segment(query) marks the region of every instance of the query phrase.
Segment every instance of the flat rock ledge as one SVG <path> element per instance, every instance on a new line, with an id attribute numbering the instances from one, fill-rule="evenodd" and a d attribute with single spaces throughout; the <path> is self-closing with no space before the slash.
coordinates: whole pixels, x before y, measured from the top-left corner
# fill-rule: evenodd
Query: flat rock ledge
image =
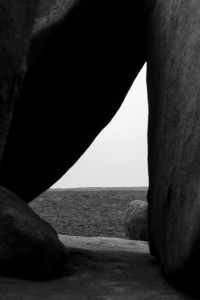
<path id="1" fill-rule="evenodd" d="M 90 238 L 84 237 L 60 235 L 59 237 L 66 247 L 71 248 L 71 255 L 69 260 L 64 269 L 62 277 L 46 281 L 33 281 L 4 277 L 0 277 L 0 299 L 21 299 L 28 300 L 35 299 L 39 300 L 48 299 L 68 299 L 72 300 L 97 299 L 116 299 L 133 300 L 154 299 L 152 300 L 163 299 L 196 299 L 182 293 L 169 284 L 162 275 L 159 266 L 153 257 L 149 254 L 148 242 L 136 241 L 116 238 L 94 237 Z"/>

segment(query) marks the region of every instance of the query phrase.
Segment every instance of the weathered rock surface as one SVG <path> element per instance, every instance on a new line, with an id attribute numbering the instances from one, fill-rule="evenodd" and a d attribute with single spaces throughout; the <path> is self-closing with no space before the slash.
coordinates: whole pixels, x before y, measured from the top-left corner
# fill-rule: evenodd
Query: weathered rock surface
<path id="1" fill-rule="evenodd" d="M 101 237 L 93 238 L 66 236 L 61 235 L 60 238 L 65 245 L 70 248 L 72 252 L 68 262 L 65 267 L 62 277 L 49 281 L 31 281 L 4 277 L 0 277 L 0 298 L 5 300 L 9 299 L 30 300 L 35 299 L 39 300 L 48 299 L 73 299 L 77 300 L 84 299 L 117 299 L 122 300 L 135 299 L 139 300 L 150 299 L 156 300 L 171 299 L 175 300 L 194 299 L 192 297 L 185 295 L 173 287 L 164 279 L 156 262 L 150 255 L 147 242 L 135 241 L 113 238 L 105 238 Z"/>
<path id="2" fill-rule="evenodd" d="M 183 0 L 152 1 L 153 7 L 151 16 L 148 25 L 148 66 L 147 75 L 149 107 L 148 147 L 149 177 L 149 190 L 148 194 L 149 210 L 149 240 L 151 253 L 157 256 L 160 261 L 163 272 L 170 277 L 186 276 L 196 274 L 200 269 L 200 207 L 199 203 L 200 195 L 200 151 L 198 151 L 200 143 L 200 103 L 199 99 L 200 91 L 200 53 L 199 49 L 200 33 L 200 2 L 196 0 L 187 2 Z"/>
<path id="3" fill-rule="evenodd" d="M 73 11 L 76 6 L 77 2 L 80 2 L 80 0 L 41 0 L 37 16 L 35 20 L 35 25 L 33 29 L 31 45 L 29 50 L 28 63 L 30 69 L 38 60 L 43 55 L 49 53 L 48 48 L 51 47 L 55 48 L 58 42 L 55 37 L 56 36 L 62 34 L 64 30 L 66 35 L 67 35 L 69 39 L 76 37 L 77 31 L 76 26 L 79 27 L 77 22 L 72 21 L 73 25 L 73 28 L 71 28 L 71 14 L 73 14 Z M 67 26 L 62 23 L 68 22 L 69 18 L 69 25 Z M 80 23 L 82 18 L 84 18 L 84 12 L 80 18 Z"/>
<path id="4" fill-rule="evenodd" d="M 133 200 L 128 206 L 125 212 L 125 225 L 126 235 L 129 239 L 134 240 L 139 240 L 148 241 L 148 215 L 147 217 L 148 211 L 148 203 L 144 201 L 138 200 Z"/>

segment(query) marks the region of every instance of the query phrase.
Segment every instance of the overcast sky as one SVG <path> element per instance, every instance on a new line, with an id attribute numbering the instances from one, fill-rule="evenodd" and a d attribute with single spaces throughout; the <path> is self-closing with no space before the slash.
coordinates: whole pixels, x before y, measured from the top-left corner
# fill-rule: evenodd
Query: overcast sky
<path id="1" fill-rule="evenodd" d="M 146 79 L 146 64 L 145 66 L 137 77 L 120 109 L 110 123 L 99 135 L 90 147 L 70 170 L 52 187 L 57 188 L 84 187 L 99 187 L 146 186 L 148 185 L 147 162 L 147 127 L 148 109 L 147 102 Z"/>

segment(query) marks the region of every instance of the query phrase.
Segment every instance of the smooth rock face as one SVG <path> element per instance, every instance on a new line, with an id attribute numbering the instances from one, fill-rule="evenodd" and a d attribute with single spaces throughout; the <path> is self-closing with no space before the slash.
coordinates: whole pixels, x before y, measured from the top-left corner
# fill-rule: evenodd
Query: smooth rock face
<path id="1" fill-rule="evenodd" d="M 59 236 L 66 247 L 71 249 L 71 254 L 63 272 L 62 277 L 49 281 L 27 281 L 11 278 L 0 277 L 0 285 L 1 297 L 6 300 L 15 299 L 25 300 L 29 299 L 33 300 L 54 299 L 64 300 L 69 299 L 81 300 L 96 299 L 131 300 L 147 300 L 151 299 L 156 300 L 170 299 L 177 300 L 189 300 L 194 298 L 186 295 L 173 287 L 163 278 L 158 265 L 154 259 L 150 255 L 147 242 L 135 241 L 131 241 L 123 239 L 98 237 L 91 238 L 68 236 Z"/>
<path id="2" fill-rule="evenodd" d="M 148 203 L 144 201 L 138 200 L 133 200 L 128 206 L 125 212 L 125 227 L 126 235 L 129 239 L 134 240 L 139 240 L 148 241 Z"/>

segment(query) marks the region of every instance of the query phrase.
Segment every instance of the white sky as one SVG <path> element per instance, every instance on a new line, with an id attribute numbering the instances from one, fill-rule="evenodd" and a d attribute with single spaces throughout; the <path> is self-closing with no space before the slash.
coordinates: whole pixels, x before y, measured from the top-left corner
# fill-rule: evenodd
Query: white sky
<path id="1" fill-rule="evenodd" d="M 120 109 L 110 123 L 98 136 L 90 147 L 77 162 L 52 188 L 88 187 L 97 187 L 148 186 L 147 161 L 147 127 L 148 109 L 147 102 L 146 79 L 146 64 L 136 79 Z"/>

